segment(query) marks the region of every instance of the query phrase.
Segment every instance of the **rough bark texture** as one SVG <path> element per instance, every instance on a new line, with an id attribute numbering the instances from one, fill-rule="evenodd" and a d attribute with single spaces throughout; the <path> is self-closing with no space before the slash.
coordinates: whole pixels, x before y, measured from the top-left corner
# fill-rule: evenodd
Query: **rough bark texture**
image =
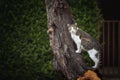
<path id="1" fill-rule="evenodd" d="M 84 61 L 83 56 L 80 54 L 75 53 L 76 47 L 71 38 L 67 28 L 67 24 L 71 24 L 75 23 L 75 21 L 73 17 L 69 7 L 65 0 L 45 0 L 46 9 L 47 13 L 48 25 L 48 32 L 50 40 L 50 45 L 52 49 L 54 56 L 53 63 L 54 67 L 58 73 L 59 73 L 63 74 L 66 79 L 70 80 L 74 80 L 78 77 L 82 75 L 87 69 L 88 71 L 88 65 L 87 67 Z"/>

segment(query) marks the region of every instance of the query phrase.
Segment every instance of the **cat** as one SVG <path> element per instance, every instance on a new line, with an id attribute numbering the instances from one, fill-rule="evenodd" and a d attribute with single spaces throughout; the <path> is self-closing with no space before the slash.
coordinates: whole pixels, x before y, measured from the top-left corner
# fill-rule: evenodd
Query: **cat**
<path id="1" fill-rule="evenodd" d="M 72 39 L 75 43 L 77 47 L 77 50 L 74 52 L 79 53 L 81 53 L 83 51 L 81 50 L 86 51 L 88 52 L 86 53 L 88 53 L 90 58 L 94 61 L 95 65 L 91 67 L 96 68 L 97 68 L 100 61 L 99 59 L 100 59 L 101 48 L 99 43 L 92 37 L 90 35 L 79 28 L 77 27 L 77 23 L 73 24 L 69 25 L 71 24 L 67 24 L 68 30 L 70 34 Z"/>

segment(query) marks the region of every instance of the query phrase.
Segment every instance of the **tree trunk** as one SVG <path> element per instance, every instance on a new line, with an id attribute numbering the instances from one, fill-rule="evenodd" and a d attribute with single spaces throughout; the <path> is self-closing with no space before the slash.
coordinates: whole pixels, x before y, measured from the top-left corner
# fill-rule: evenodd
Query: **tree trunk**
<path id="1" fill-rule="evenodd" d="M 76 47 L 74 43 L 71 38 L 67 28 L 67 24 L 74 24 L 75 22 L 74 18 L 73 17 L 69 7 L 66 1 L 64 0 L 45 0 L 46 9 L 47 13 L 48 25 L 48 32 L 50 40 L 50 45 L 52 49 L 54 56 L 53 63 L 55 70 L 64 75 L 67 79 L 68 80 L 74 80 L 78 77 L 82 75 L 87 69 L 88 71 L 88 66 L 86 66 L 86 64 L 84 60 L 82 55 L 80 54 L 75 53 Z"/>

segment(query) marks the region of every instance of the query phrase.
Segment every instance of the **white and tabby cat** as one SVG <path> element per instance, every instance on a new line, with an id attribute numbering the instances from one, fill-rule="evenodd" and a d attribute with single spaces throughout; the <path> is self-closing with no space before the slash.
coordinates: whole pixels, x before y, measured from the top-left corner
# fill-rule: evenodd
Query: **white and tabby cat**
<path id="1" fill-rule="evenodd" d="M 77 27 L 77 23 L 73 24 L 69 25 L 71 24 L 67 24 L 69 32 L 70 32 L 71 37 L 75 43 L 77 47 L 76 53 L 81 53 L 82 50 L 87 51 L 87 53 L 88 53 L 90 58 L 94 61 L 95 65 L 94 64 L 93 68 L 97 68 L 99 64 L 100 59 L 99 61 L 99 59 L 101 52 L 100 44 L 92 37 L 87 33 Z"/>

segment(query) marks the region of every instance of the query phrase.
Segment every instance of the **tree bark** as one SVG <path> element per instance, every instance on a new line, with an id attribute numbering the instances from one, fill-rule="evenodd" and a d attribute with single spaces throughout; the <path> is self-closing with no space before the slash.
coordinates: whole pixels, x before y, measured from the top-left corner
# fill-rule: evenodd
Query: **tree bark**
<path id="1" fill-rule="evenodd" d="M 54 56 L 53 63 L 53 67 L 54 65 L 55 70 L 64 75 L 67 79 L 68 80 L 74 80 L 78 77 L 82 75 L 85 71 L 89 69 L 89 68 L 86 64 L 84 60 L 82 55 L 80 54 L 75 53 L 76 47 L 76 46 L 72 40 L 69 33 L 67 28 L 67 24 L 74 24 L 75 22 L 75 21 L 72 15 L 70 8 L 65 0 L 45 0 L 46 9 L 47 13 L 48 27 L 48 32 L 50 40 L 50 45 L 52 49 Z"/>

